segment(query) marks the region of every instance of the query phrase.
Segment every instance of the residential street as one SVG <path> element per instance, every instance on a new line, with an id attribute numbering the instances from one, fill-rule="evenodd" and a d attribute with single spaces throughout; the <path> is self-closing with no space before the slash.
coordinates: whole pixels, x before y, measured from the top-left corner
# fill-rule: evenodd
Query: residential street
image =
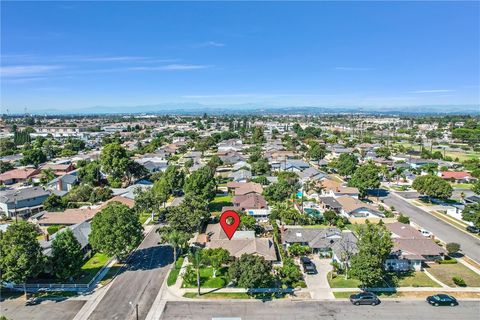
<path id="1" fill-rule="evenodd" d="M 461 231 L 441 220 L 431 215 L 411 204 L 402 198 L 397 194 L 394 195 L 390 194 L 384 198 L 384 203 L 389 206 L 394 206 L 396 210 L 411 218 L 412 221 L 431 232 L 440 239 L 446 242 L 455 242 L 460 244 L 463 253 L 480 263 L 480 240 L 477 239 Z"/>
<path id="2" fill-rule="evenodd" d="M 330 319 L 343 320 L 382 319 L 386 320 L 390 319 L 419 320 L 449 320 L 453 319 L 462 320 L 477 320 L 480 309 L 480 302 L 460 302 L 460 306 L 454 308 L 450 307 L 433 307 L 422 301 L 385 301 L 377 306 L 353 306 L 349 301 L 329 301 L 325 302 L 313 301 L 276 301 L 263 303 L 259 301 L 249 301 L 243 302 L 223 301 L 219 302 L 213 301 L 204 302 L 198 301 L 177 301 L 167 303 L 161 320 L 210 320 L 214 318 L 221 319 L 221 317 L 242 320 L 265 320 L 288 319 L 297 320 Z"/>
<path id="3" fill-rule="evenodd" d="M 16 300 L 5 300 L 1 302 L 0 315 L 4 315 L 10 320 L 46 320 L 44 319 L 53 320 L 69 320 L 74 318 L 76 313 L 80 310 L 85 303 L 85 301 L 77 300 L 55 301 L 44 301 L 38 305 L 30 306 L 25 306 L 25 301 L 21 298 Z"/>
<path id="4" fill-rule="evenodd" d="M 118 276 L 113 282 L 111 287 L 88 319 L 94 320 L 115 319 L 134 319 L 135 315 L 135 304 L 138 304 L 139 315 L 139 319 L 144 319 L 157 295 L 160 288 L 168 271 L 169 267 L 173 260 L 173 255 L 171 247 L 158 244 L 160 237 L 154 228 L 147 236 L 139 248 L 133 255 L 129 264 L 129 269 Z"/>

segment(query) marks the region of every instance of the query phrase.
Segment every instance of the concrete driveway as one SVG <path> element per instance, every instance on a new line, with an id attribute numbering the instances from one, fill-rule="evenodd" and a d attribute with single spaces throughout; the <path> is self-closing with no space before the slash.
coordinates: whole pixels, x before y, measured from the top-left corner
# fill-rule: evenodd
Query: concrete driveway
<path id="1" fill-rule="evenodd" d="M 318 273 L 312 275 L 304 274 L 306 283 L 311 295 L 312 299 L 334 299 L 334 296 L 330 287 L 328 283 L 327 278 L 328 273 L 332 270 L 332 266 L 330 265 L 331 259 L 320 259 L 318 255 L 314 255 L 311 259 L 315 265 Z"/>

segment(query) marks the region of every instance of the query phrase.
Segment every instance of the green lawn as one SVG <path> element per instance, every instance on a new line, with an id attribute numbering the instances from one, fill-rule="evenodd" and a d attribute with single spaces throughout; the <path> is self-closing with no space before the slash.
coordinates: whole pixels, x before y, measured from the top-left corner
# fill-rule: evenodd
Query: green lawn
<path id="1" fill-rule="evenodd" d="M 202 288 L 220 288 L 225 286 L 228 282 L 228 268 L 224 267 L 217 271 L 215 279 L 213 277 L 213 267 L 200 268 L 200 280 Z M 184 281 L 182 286 L 185 288 L 196 288 L 196 278 L 193 283 L 189 283 Z"/>
<path id="2" fill-rule="evenodd" d="M 141 213 L 139 216 L 140 223 L 143 224 L 144 224 L 149 217 L 151 217 L 151 213 Z"/>
<path id="3" fill-rule="evenodd" d="M 401 287 L 440 287 L 440 285 L 438 284 L 430 278 L 423 272 L 413 272 L 412 274 L 405 276 L 401 276 L 399 277 L 398 286 Z"/>
<path id="4" fill-rule="evenodd" d="M 462 189 L 472 189 L 474 185 L 469 183 L 450 183 L 453 188 Z"/>
<path id="5" fill-rule="evenodd" d="M 183 297 L 187 298 L 208 299 L 251 299 L 251 296 L 246 293 L 206 293 L 199 296 L 198 296 L 196 292 L 188 292 L 183 295 Z"/>
<path id="6" fill-rule="evenodd" d="M 360 286 L 361 284 L 362 283 L 358 280 L 350 277 L 347 279 L 345 279 L 344 275 L 337 275 L 336 277 L 332 278 L 330 272 L 327 277 L 328 277 L 328 281 L 331 288 L 356 288 Z"/>
<path id="7" fill-rule="evenodd" d="M 110 267 L 108 271 L 104 276 L 100 282 L 100 284 L 105 285 L 118 275 L 121 269 L 124 265 L 125 264 L 117 262 Z"/>
<path id="8" fill-rule="evenodd" d="M 224 206 L 231 206 L 233 205 L 232 200 L 232 196 L 230 195 L 218 195 L 210 202 L 209 206 L 209 210 L 212 212 L 220 212 Z"/>
<path id="9" fill-rule="evenodd" d="M 95 253 L 95 255 L 90 258 L 82 267 L 81 273 L 76 283 L 86 284 L 90 282 L 105 264 L 108 262 L 109 258 L 108 256 L 102 253 Z"/>
<path id="10" fill-rule="evenodd" d="M 182 266 L 184 259 L 184 257 L 179 257 L 175 263 L 175 266 L 170 272 L 167 279 L 167 285 L 170 286 L 174 285 L 175 284 Z"/>
<path id="11" fill-rule="evenodd" d="M 440 281 L 447 285 L 451 287 L 456 287 L 452 279 L 454 276 L 461 277 L 465 282 L 467 286 L 474 287 L 480 287 L 480 275 L 471 270 L 462 264 L 458 263 L 456 264 L 433 264 L 428 268 L 428 272 L 432 274 L 436 278 Z"/>
<path id="12" fill-rule="evenodd" d="M 428 277 L 425 273 L 421 272 L 413 272 L 408 274 L 395 274 L 398 280 L 396 287 L 440 287 L 437 283 Z M 345 279 L 344 275 L 339 275 L 331 280 L 330 273 L 328 277 L 329 284 L 331 288 L 356 288 L 360 287 L 361 283 L 360 281 L 354 278 Z M 394 286 L 395 281 L 388 279 L 388 286 Z M 386 283 L 381 285 L 387 285 Z"/>

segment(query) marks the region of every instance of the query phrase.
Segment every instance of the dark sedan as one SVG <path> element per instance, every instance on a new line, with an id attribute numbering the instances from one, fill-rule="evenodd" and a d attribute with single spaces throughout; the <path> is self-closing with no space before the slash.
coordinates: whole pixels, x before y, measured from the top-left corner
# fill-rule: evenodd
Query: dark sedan
<path id="1" fill-rule="evenodd" d="M 351 303 L 355 305 L 370 305 L 374 306 L 380 303 L 380 299 L 373 293 L 369 292 L 362 292 L 360 293 L 351 295 L 350 298 Z"/>
<path id="2" fill-rule="evenodd" d="M 456 306 L 458 305 L 458 301 L 452 296 L 444 294 L 439 294 L 427 297 L 426 301 L 431 305 L 436 306 Z"/>

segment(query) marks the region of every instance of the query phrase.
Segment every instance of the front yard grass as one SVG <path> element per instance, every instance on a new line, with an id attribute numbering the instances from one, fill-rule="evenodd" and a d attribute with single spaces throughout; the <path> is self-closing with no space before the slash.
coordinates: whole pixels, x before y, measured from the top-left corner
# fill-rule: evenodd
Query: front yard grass
<path id="1" fill-rule="evenodd" d="M 81 267 L 81 273 L 76 283 L 85 284 L 89 283 L 106 263 L 109 261 L 109 257 L 105 254 L 101 253 L 96 253 Z"/>
<path id="2" fill-rule="evenodd" d="M 232 200 L 232 196 L 227 194 L 228 195 L 218 195 L 210 202 L 209 207 L 209 211 L 212 212 L 221 212 L 222 208 L 225 206 L 231 206 L 233 205 Z"/>
<path id="3" fill-rule="evenodd" d="M 174 285 L 176 282 L 184 260 L 184 257 L 179 257 L 175 263 L 175 266 L 170 272 L 167 279 L 167 285 L 170 286 Z"/>
<path id="4" fill-rule="evenodd" d="M 206 293 L 199 296 L 198 296 L 196 292 L 188 292 L 183 295 L 183 297 L 187 298 L 206 299 L 251 299 L 251 296 L 246 293 Z"/>
<path id="5" fill-rule="evenodd" d="M 451 287 L 456 287 L 452 279 L 454 276 L 462 278 L 465 282 L 467 286 L 472 287 L 480 287 L 480 275 L 476 273 L 462 264 L 458 263 L 456 264 L 432 264 L 428 267 L 430 267 L 427 271 L 440 281 L 447 285 Z"/>
<path id="6" fill-rule="evenodd" d="M 411 272 L 413 273 L 397 274 L 391 274 L 397 277 L 396 286 L 394 281 L 387 278 L 391 278 L 388 276 L 386 276 L 388 283 L 380 284 L 379 287 L 383 286 L 394 287 L 440 287 L 437 283 L 428 277 L 425 273 L 421 272 Z M 339 275 L 331 280 L 330 272 L 328 276 L 328 281 L 331 288 L 359 288 L 361 284 L 360 280 L 350 277 L 345 279 L 344 275 Z"/>
<path id="7" fill-rule="evenodd" d="M 213 267 L 200 268 L 200 282 L 202 288 L 220 288 L 225 286 L 229 282 L 228 275 L 228 268 L 225 267 L 218 270 L 214 279 L 213 274 Z M 197 288 L 196 281 L 196 277 L 192 282 L 188 282 L 184 280 L 182 287 L 185 288 Z"/>

